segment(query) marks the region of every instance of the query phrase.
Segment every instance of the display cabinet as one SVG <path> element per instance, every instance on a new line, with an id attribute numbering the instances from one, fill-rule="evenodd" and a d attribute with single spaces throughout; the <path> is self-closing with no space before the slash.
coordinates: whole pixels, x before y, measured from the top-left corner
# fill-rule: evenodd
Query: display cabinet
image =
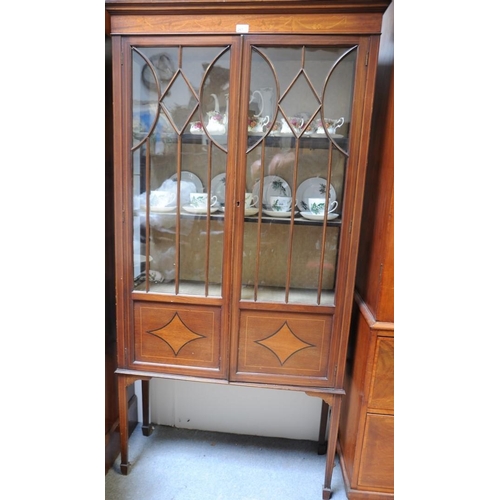
<path id="1" fill-rule="evenodd" d="M 113 47 L 116 280 L 118 367 L 122 473 L 129 473 L 126 410 L 126 387 L 142 379 L 144 399 L 144 433 L 149 433 L 148 384 L 151 377 L 170 378 L 301 391 L 320 398 L 331 408 L 323 498 L 329 498 L 338 428 L 353 292 L 381 20 L 388 1 L 309 2 L 281 1 L 258 2 L 153 2 L 106 1 Z"/>

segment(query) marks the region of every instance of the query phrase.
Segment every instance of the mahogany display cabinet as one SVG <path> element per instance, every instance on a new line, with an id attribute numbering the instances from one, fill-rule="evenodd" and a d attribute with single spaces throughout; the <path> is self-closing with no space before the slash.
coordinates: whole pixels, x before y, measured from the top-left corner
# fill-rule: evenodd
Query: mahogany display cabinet
<path id="1" fill-rule="evenodd" d="M 112 44 L 114 198 L 117 364 L 122 473 L 129 473 L 126 388 L 139 379 L 143 385 L 143 433 L 150 433 L 148 383 L 154 377 L 300 391 L 322 399 L 330 410 L 323 497 L 329 499 L 344 382 L 345 364 L 353 299 L 382 16 L 390 1 L 349 0 L 345 1 L 137 1 L 107 0 L 106 7 Z"/>

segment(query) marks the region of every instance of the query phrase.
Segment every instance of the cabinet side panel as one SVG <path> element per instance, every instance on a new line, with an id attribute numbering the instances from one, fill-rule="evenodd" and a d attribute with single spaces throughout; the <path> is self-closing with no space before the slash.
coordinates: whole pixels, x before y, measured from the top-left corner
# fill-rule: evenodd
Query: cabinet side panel
<path id="1" fill-rule="evenodd" d="M 394 227 L 394 97 L 394 50 L 393 3 L 384 16 L 381 36 L 372 124 L 364 203 L 357 276 L 356 277 L 356 288 L 372 312 L 377 321 L 394 322 L 394 239 L 393 235 Z"/>
<path id="2" fill-rule="evenodd" d="M 387 491 L 393 491 L 394 477 L 394 449 L 393 445 L 394 437 L 394 417 L 387 415 L 368 414 L 366 421 L 365 437 L 363 449 L 361 455 L 359 478 L 358 484 L 361 489 L 366 487 L 372 489 L 377 488 Z"/>
<path id="3" fill-rule="evenodd" d="M 356 456 L 356 447 L 358 439 L 362 439 L 362 433 L 364 422 L 363 414 L 361 410 L 363 406 L 364 390 L 364 383 L 366 375 L 367 360 L 370 346 L 370 330 L 356 303 L 354 306 L 346 368 L 345 388 L 346 394 L 342 407 L 339 430 L 339 440 L 342 450 L 344 473 L 349 479 L 348 483 L 355 484 L 354 471 Z"/>

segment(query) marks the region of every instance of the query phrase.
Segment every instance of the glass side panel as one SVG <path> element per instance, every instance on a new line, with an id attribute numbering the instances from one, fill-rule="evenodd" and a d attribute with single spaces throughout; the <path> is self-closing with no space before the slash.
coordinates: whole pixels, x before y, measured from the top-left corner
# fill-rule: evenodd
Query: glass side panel
<path id="1" fill-rule="evenodd" d="M 225 227 L 224 221 L 225 181 L 227 162 L 227 101 L 230 53 L 229 47 L 193 47 L 177 46 L 133 47 L 132 52 L 132 84 L 133 106 L 132 155 L 134 212 L 133 231 L 134 265 L 134 289 L 147 292 L 209 296 L 221 296 L 222 269 Z"/>
<path id="2" fill-rule="evenodd" d="M 245 211 L 241 298 L 245 300 L 328 305 L 334 305 L 337 268 L 337 252 L 342 226 L 342 211 L 345 175 L 348 164 L 348 139 L 351 114 L 356 52 L 355 47 L 266 47 L 252 46 L 251 64 L 246 171 L 246 190 L 258 201 L 256 208 L 248 207 Z"/>

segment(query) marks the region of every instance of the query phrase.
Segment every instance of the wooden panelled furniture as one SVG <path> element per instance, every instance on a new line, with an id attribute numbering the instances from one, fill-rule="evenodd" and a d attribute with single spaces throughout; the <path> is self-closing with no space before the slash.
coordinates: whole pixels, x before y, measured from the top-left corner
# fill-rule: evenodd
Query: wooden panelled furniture
<path id="1" fill-rule="evenodd" d="M 323 400 L 330 412 L 323 499 L 329 498 L 344 385 L 345 365 L 352 308 L 382 18 L 391 0 L 301 1 L 290 0 L 248 1 L 204 1 L 106 0 L 112 43 L 113 88 L 115 275 L 116 286 L 117 368 L 122 474 L 128 474 L 127 388 L 140 379 L 143 386 L 144 434 L 150 434 L 148 387 L 152 377 L 301 391 Z"/>
<path id="2" fill-rule="evenodd" d="M 384 15 L 376 88 L 368 169 L 356 285 L 356 290 L 347 360 L 345 384 L 346 394 L 342 408 L 338 442 L 342 468 L 349 500 L 392 500 L 394 496 L 394 235 L 394 96 L 393 3 Z"/>

